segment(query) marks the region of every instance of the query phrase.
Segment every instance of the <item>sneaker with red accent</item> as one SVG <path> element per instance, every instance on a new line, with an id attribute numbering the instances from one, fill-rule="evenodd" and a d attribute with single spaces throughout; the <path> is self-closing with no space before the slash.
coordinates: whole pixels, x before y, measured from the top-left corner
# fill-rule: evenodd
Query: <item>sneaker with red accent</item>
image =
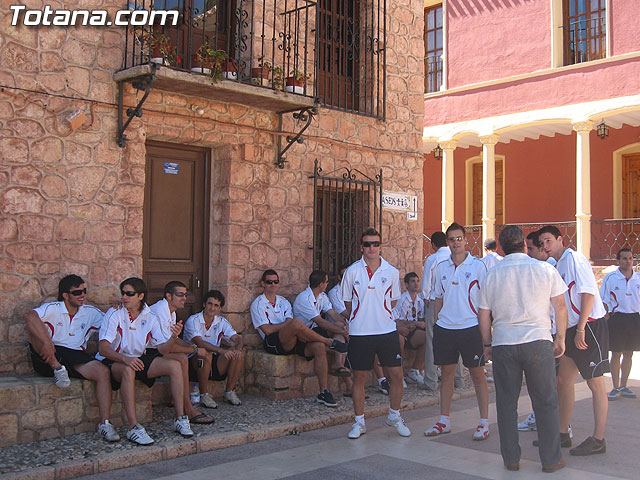
<path id="1" fill-rule="evenodd" d="M 434 426 L 424 432 L 425 437 L 426 436 L 436 436 L 441 434 L 450 433 L 451 431 L 451 426 L 443 423 L 437 422 Z"/>
<path id="2" fill-rule="evenodd" d="M 476 429 L 472 437 L 474 441 L 481 441 L 486 439 L 489 435 L 489 426 L 487 425 L 479 424 Z"/>

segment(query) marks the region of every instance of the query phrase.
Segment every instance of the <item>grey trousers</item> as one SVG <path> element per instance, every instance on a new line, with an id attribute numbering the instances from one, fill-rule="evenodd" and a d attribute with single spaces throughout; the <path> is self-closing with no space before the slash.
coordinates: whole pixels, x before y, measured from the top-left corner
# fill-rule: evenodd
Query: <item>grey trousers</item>
<path id="1" fill-rule="evenodd" d="M 518 419 L 517 405 L 522 383 L 522 377 L 524 373 L 536 420 L 539 443 L 539 455 L 543 466 L 555 465 L 562 457 L 560 444 L 557 389 L 556 385 L 555 362 L 552 343 L 548 341 L 536 341 L 528 343 L 515 345 L 505 345 L 493 347 L 493 371 L 496 393 L 496 404 L 501 453 L 505 464 L 519 464 L 521 452 L 518 440 L 517 417 Z"/>
<path id="2" fill-rule="evenodd" d="M 438 379 L 433 357 L 433 337 L 434 315 L 434 301 L 430 301 L 425 310 L 426 336 L 425 361 L 424 376 L 424 385 L 431 390 L 435 391 L 438 387 Z M 455 388 L 464 388 L 464 380 L 462 374 L 462 359 L 460 358 L 457 365 L 455 380 Z"/>

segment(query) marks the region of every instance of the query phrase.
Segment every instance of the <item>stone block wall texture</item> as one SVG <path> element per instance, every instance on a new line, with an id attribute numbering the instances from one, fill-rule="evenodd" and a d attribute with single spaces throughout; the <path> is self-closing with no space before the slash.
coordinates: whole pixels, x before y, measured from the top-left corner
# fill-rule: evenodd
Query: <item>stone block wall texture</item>
<path id="1" fill-rule="evenodd" d="M 423 31 L 423 3 L 413 0 L 387 2 L 387 117 L 385 121 L 322 108 L 305 134 L 305 142 L 291 147 L 283 171 L 274 167 L 278 118 L 275 112 L 153 89 L 143 108 L 143 116 L 130 123 L 126 148 L 120 149 L 115 142 L 117 127 L 117 86 L 111 76 L 123 65 L 124 35 L 123 28 L 61 27 L 12 27 L 8 0 L 0 0 L 0 85 L 5 87 L 0 93 L 0 373 L 31 373 L 26 353 L 26 333 L 23 318 L 29 309 L 55 297 L 59 277 L 72 272 L 85 277 L 89 290 L 87 301 L 105 308 L 117 297 L 117 286 L 125 277 L 143 274 L 142 245 L 146 140 L 203 146 L 212 150 L 209 286 L 219 288 L 227 295 L 225 314 L 251 347 L 261 343 L 251 324 L 247 309 L 259 289 L 259 277 L 265 268 L 276 267 L 282 276 L 281 293 L 291 299 L 305 287 L 313 264 L 311 256 L 313 208 L 313 162 L 317 158 L 325 173 L 343 167 L 355 167 L 372 177 L 382 168 L 385 190 L 419 195 L 418 205 L 422 205 Z M 422 211 L 418 221 L 408 221 L 404 212 L 383 211 L 383 256 L 402 271 L 422 271 Z M 64 8 L 104 8 L 113 14 L 123 3 L 103 0 L 71 0 L 64 3 Z M 76 110 L 83 111 L 87 119 L 79 129 L 71 132 L 64 118 Z M 141 95 L 126 86 L 124 104 L 134 106 Z M 283 131 L 294 132 L 298 128 L 289 114 L 284 116 Z M 44 8 L 42 0 L 29 0 L 28 8 Z M 201 117 L 191 109 L 194 104 L 205 110 Z M 62 8 L 62 2 L 52 1 L 51 8 Z"/>

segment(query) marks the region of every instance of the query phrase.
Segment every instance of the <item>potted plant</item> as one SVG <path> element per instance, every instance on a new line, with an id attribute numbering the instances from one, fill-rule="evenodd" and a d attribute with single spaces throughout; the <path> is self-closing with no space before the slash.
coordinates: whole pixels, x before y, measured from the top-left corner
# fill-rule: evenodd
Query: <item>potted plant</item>
<path id="1" fill-rule="evenodd" d="M 226 62 L 225 68 L 222 75 L 224 79 L 233 80 L 237 80 L 238 76 L 238 65 L 236 61 L 231 59 Z"/>
<path id="2" fill-rule="evenodd" d="M 209 75 L 215 83 L 222 78 L 223 71 L 226 69 L 228 62 L 228 55 L 224 50 L 216 49 L 214 45 L 215 39 L 210 38 L 202 44 L 194 54 L 194 62 L 198 66 L 192 67 L 192 71 Z"/>
<path id="3" fill-rule="evenodd" d="M 311 76 L 310 74 L 305 75 L 303 72 L 297 69 L 292 69 L 289 73 L 285 80 L 285 91 L 300 94 L 304 94 L 304 88 L 307 82 Z"/>
<path id="4" fill-rule="evenodd" d="M 269 62 L 264 62 L 262 56 L 258 60 L 258 66 L 251 69 L 251 75 L 252 83 L 258 85 L 265 86 L 269 86 L 272 67 Z"/>
<path id="5" fill-rule="evenodd" d="M 177 62 L 176 48 L 169 36 L 163 33 L 152 31 L 146 38 L 147 50 L 147 54 L 151 63 L 156 63 L 167 66 Z"/>

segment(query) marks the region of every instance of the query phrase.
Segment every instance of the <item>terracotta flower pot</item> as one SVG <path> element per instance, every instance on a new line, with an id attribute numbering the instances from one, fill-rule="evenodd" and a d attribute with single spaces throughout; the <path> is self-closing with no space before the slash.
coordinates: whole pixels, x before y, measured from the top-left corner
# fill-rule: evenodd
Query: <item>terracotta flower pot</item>
<path id="1" fill-rule="evenodd" d="M 288 92 L 300 94 L 304 94 L 304 90 L 305 82 L 303 79 L 297 79 L 292 76 L 288 76 L 285 81 L 285 90 Z"/>

